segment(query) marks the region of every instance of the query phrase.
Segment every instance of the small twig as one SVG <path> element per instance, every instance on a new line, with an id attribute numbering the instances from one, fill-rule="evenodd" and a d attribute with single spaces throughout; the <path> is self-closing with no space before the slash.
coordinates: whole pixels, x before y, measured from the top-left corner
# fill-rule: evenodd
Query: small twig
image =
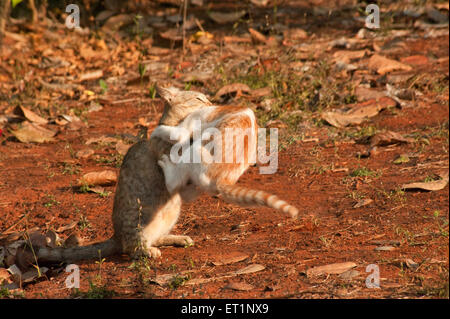
<path id="1" fill-rule="evenodd" d="M 186 32 L 186 25 L 187 13 L 187 9 L 188 1 L 186 0 L 184 0 L 183 5 L 184 5 L 183 12 L 183 24 L 182 28 L 183 46 L 183 57 L 185 56 L 186 42 L 185 38 Z"/>
<path id="2" fill-rule="evenodd" d="M 9 232 L 15 227 L 23 221 L 29 214 L 29 212 L 25 214 L 23 214 L 25 215 L 21 218 L 14 224 L 5 230 L 2 234 L 6 235 Z"/>
<path id="3" fill-rule="evenodd" d="M 196 24 L 203 33 L 205 33 L 205 31 L 200 22 L 196 17 L 195 20 L 194 20 Z"/>

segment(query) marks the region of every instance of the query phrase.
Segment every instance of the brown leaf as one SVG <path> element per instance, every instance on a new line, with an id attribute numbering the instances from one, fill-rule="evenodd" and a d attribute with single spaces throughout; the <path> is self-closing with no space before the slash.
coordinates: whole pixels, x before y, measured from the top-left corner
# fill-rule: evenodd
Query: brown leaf
<path id="1" fill-rule="evenodd" d="M 359 202 L 352 207 L 357 208 L 365 206 L 373 202 L 373 200 L 371 199 L 363 199 L 359 201 L 357 201 Z"/>
<path id="2" fill-rule="evenodd" d="M 53 138 L 56 134 L 56 132 L 51 131 L 36 124 L 27 122 L 24 122 L 20 128 L 16 130 L 11 130 L 11 133 L 20 141 L 24 143 L 28 143 L 33 142 L 38 143 L 53 142 L 56 140 Z"/>
<path id="3" fill-rule="evenodd" d="M 258 98 L 270 96 L 272 93 L 272 88 L 270 87 L 262 87 L 264 88 L 255 89 L 250 92 L 252 98 L 256 99 Z"/>
<path id="4" fill-rule="evenodd" d="M 360 102 L 373 99 L 378 99 L 383 97 L 387 95 L 386 94 L 385 92 L 358 86 L 355 90 L 355 94 L 357 98 L 358 102 Z"/>
<path id="5" fill-rule="evenodd" d="M 183 37 L 181 31 L 180 32 L 179 28 L 171 28 L 173 29 L 168 29 L 167 31 L 159 33 L 162 38 L 167 39 L 173 41 L 182 41 L 183 39 Z"/>
<path id="6" fill-rule="evenodd" d="M 215 22 L 221 24 L 225 24 L 234 22 L 238 20 L 246 14 L 246 10 L 240 10 L 242 11 L 237 11 L 229 13 L 218 12 L 212 11 L 208 12 L 209 17 Z"/>
<path id="7" fill-rule="evenodd" d="M 4 268 L 0 268 L 0 287 L 5 283 L 11 283 L 12 281 L 11 274 Z"/>
<path id="8" fill-rule="evenodd" d="M 378 146 L 384 146 L 396 144 L 410 143 L 414 143 L 414 139 L 410 138 L 406 138 L 404 137 L 400 134 L 395 132 L 389 131 L 386 132 L 378 133 L 374 135 L 371 139 L 370 145 L 371 147 Z"/>
<path id="9" fill-rule="evenodd" d="M 166 286 L 170 284 L 174 279 L 180 276 L 183 276 L 191 272 L 192 271 L 182 271 L 182 272 L 174 274 L 164 274 L 158 275 L 153 279 L 151 279 L 151 282 L 153 282 L 161 286 Z"/>
<path id="10" fill-rule="evenodd" d="M 225 43 L 251 43 L 251 41 L 252 41 L 250 37 L 246 37 L 230 36 L 224 36 L 224 38 L 223 38 Z"/>
<path id="11" fill-rule="evenodd" d="M 251 264 L 251 265 L 233 272 L 231 273 L 237 275 L 248 274 L 257 272 L 261 271 L 265 269 L 265 266 L 258 264 Z"/>
<path id="12" fill-rule="evenodd" d="M 211 80 L 214 76 L 215 75 L 211 72 L 204 72 L 197 70 L 184 74 L 181 78 L 181 80 L 184 82 L 190 82 L 194 81 L 204 83 L 206 83 Z"/>
<path id="13" fill-rule="evenodd" d="M 78 151 L 75 155 L 78 158 L 87 158 L 94 154 L 95 152 L 94 150 L 87 148 L 89 149 L 83 149 Z"/>
<path id="14" fill-rule="evenodd" d="M 375 116 L 382 110 L 389 107 L 393 107 L 397 105 L 395 101 L 388 97 L 384 97 L 378 100 L 372 100 L 356 105 L 349 110 L 339 110 L 324 112 L 321 116 L 323 120 L 334 126 L 339 128 L 347 126 L 351 124 L 360 124 L 364 121 L 371 117 Z"/>
<path id="15" fill-rule="evenodd" d="M 267 41 L 267 39 L 263 34 L 256 30 L 252 28 L 249 28 L 249 32 L 252 38 L 255 43 L 266 43 Z"/>
<path id="16" fill-rule="evenodd" d="M 14 110 L 13 112 L 14 114 L 25 118 L 29 121 L 38 124 L 47 124 L 48 122 L 47 120 L 41 117 L 35 113 L 22 106 L 17 106 Z"/>
<path id="17" fill-rule="evenodd" d="M 419 264 L 415 262 L 411 259 L 407 258 L 406 260 L 405 258 L 405 262 L 408 268 L 415 270 L 416 269 L 419 267 Z"/>
<path id="18" fill-rule="evenodd" d="M 442 179 L 434 181 L 428 182 L 420 182 L 405 184 L 401 188 L 407 190 L 419 189 L 429 191 L 437 191 L 445 188 L 449 181 L 449 176 L 447 171 L 446 173 L 445 173 L 441 175 Z"/>
<path id="19" fill-rule="evenodd" d="M 56 232 L 59 233 L 63 232 L 67 230 L 73 229 L 78 223 L 78 221 L 74 221 L 64 226 L 61 226 L 56 229 Z"/>
<path id="20" fill-rule="evenodd" d="M 106 171 L 95 172 L 91 172 L 86 174 L 79 180 L 78 184 L 79 186 L 86 185 L 110 185 L 115 184 L 117 180 L 117 176 L 115 172 L 108 170 L 104 170 Z"/>
<path id="21" fill-rule="evenodd" d="M 283 35 L 285 39 L 293 41 L 303 40 L 308 38 L 308 35 L 306 31 L 300 28 L 290 28 L 283 31 Z"/>
<path id="22" fill-rule="evenodd" d="M 429 63 L 429 59 L 426 56 L 422 55 L 415 55 L 406 57 L 400 59 L 400 62 L 414 66 L 414 65 L 418 66 L 422 66 L 427 64 Z"/>
<path id="23" fill-rule="evenodd" d="M 357 264 L 353 262 L 344 262 L 342 263 L 335 263 L 327 265 L 322 266 L 318 266 L 308 269 L 306 272 L 307 277 L 309 277 L 321 275 L 326 274 L 341 274 L 357 266 Z"/>
<path id="24" fill-rule="evenodd" d="M 249 284 L 241 282 L 232 282 L 230 283 L 223 288 L 225 289 L 229 289 L 239 291 L 248 291 L 254 289 L 255 287 Z"/>
<path id="25" fill-rule="evenodd" d="M 276 120 L 271 120 L 269 121 L 265 124 L 266 128 L 285 128 L 288 126 L 285 123 L 278 119 L 274 119 Z"/>
<path id="26" fill-rule="evenodd" d="M 269 0 L 250 0 L 251 3 L 257 6 L 261 7 L 265 7 L 269 2 Z"/>
<path id="27" fill-rule="evenodd" d="M 213 261 L 212 264 L 216 266 L 224 265 L 228 264 L 235 263 L 242 261 L 248 258 L 249 257 L 248 255 L 237 252 L 238 253 L 232 253 L 227 256 L 223 257 L 216 261 Z"/>
<path id="28" fill-rule="evenodd" d="M 103 24 L 102 29 L 105 31 L 115 31 L 126 25 L 133 23 L 135 17 L 130 14 L 119 14 L 108 19 L 104 25 Z"/>
<path id="29" fill-rule="evenodd" d="M 397 240 L 374 240 L 370 242 L 371 244 L 380 245 L 385 245 L 400 246 L 401 242 Z"/>
<path id="30" fill-rule="evenodd" d="M 79 78 L 79 82 L 87 81 L 91 80 L 95 80 L 103 77 L 103 70 L 96 70 L 94 71 L 81 74 Z"/>
<path id="31" fill-rule="evenodd" d="M 356 270 L 350 269 L 352 270 L 348 270 L 343 273 L 340 274 L 339 277 L 345 280 L 351 280 L 356 277 L 360 275 L 360 272 Z"/>
<path id="32" fill-rule="evenodd" d="M 354 60 L 358 60 L 362 58 L 367 54 L 366 50 L 351 51 L 347 50 L 339 50 L 334 53 L 333 58 L 335 62 L 347 63 L 347 64 Z"/>
<path id="33" fill-rule="evenodd" d="M 381 246 L 377 247 L 373 250 L 378 251 L 391 251 L 396 250 L 396 248 L 392 246 Z"/>
<path id="34" fill-rule="evenodd" d="M 227 94 L 234 93 L 236 92 L 237 95 L 241 95 L 243 91 L 244 92 L 251 92 L 251 90 L 249 86 L 245 84 L 239 83 L 234 83 L 232 84 L 226 85 L 220 89 L 219 90 L 216 94 L 214 98 L 216 100 L 220 99 L 220 97 Z"/>
<path id="35" fill-rule="evenodd" d="M 105 144 L 113 143 L 117 143 L 119 140 L 118 138 L 102 135 L 103 136 L 88 139 L 85 143 L 87 145 L 98 143 Z"/>
<path id="36" fill-rule="evenodd" d="M 411 71 L 412 67 L 408 65 L 399 62 L 395 60 L 389 59 L 383 56 L 375 54 L 369 59 L 368 66 L 371 69 L 382 75 L 390 72 L 398 70 L 405 71 Z"/>

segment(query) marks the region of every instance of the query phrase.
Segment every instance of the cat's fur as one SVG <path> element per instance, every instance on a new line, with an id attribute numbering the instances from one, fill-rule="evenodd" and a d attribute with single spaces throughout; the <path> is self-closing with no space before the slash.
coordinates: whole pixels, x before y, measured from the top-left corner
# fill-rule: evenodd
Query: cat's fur
<path id="1" fill-rule="evenodd" d="M 106 241 L 85 246 L 70 248 L 40 248 L 37 253 L 38 261 L 50 263 L 94 259 L 120 253 L 124 253 L 133 256 L 144 254 L 153 257 L 157 257 L 162 254 L 157 247 L 168 245 L 184 246 L 193 244 L 192 238 L 186 236 L 170 235 L 169 233 L 177 221 L 180 212 L 182 200 L 179 192 L 169 193 L 164 185 L 164 175 L 157 163 L 162 154 L 167 154 L 172 146 L 171 144 L 158 138 L 153 138 L 141 141 L 131 147 L 124 158 L 120 171 L 114 202 L 112 217 L 114 231 L 114 235 Z M 176 125 L 190 113 L 189 107 L 175 112 L 170 104 L 166 104 L 159 125 Z M 198 100 L 198 94 L 194 95 L 190 92 L 178 93 L 173 103 L 184 100 L 196 108 L 209 106 L 206 102 Z"/>
<path id="2" fill-rule="evenodd" d="M 203 104 L 197 103 L 199 109 L 193 110 L 193 106 L 185 101 L 175 101 L 176 97 L 183 92 L 173 88 L 168 89 L 158 88 L 159 94 L 168 101 L 172 108 L 173 112 L 189 110 L 189 115 L 177 126 L 160 125 L 152 132 L 152 138 L 157 137 L 173 143 L 185 144 L 185 151 L 183 155 L 185 162 L 173 163 L 167 154 L 163 154 L 158 162 L 164 171 L 166 186 L 170 193 L 184 192 L 187 188 L 190 195 L 195 198 L 196 192 L 191 189 L 196 186 L 202 191 L 212 194 L 220 194 L 225 200 L 242 205 L 264 205 L 287 213 L 293 217 L 298 216 L 298 209 L 281 200 L 276 196 L 259 190 L 255 190 L 234 186 L 239 178 L 256 158 L 258 127 L 254 113 L 249 108 L 241 107 L 219 106 L 199 107 Z M 201 132 L 211 128 L 216 128 L 221 145 L 217 147 L 220 151 L 217 162 L 211 152 L 214 147 L 206 148 L 204 141 L 200 141 L 191 143 L 191 135 L 193 131 L 195 122 L 201 122 Z M 236 140 L 225 132 L 228 129 L 234 130 Z M 194 153 L 201 154 L 199 162 L 193 162 Z M 206 97 L 198 92 L 200 101 L 207 103 Z M 226 153 L 232 152 L 232 158 L 226 159 Z M 214 139 L 207 143 L 217 143 Z M 241 161 L 236 159 L 241 155 Z M 180 129 L 184 129 L 180 135 Z M 177 135 L 176 139 L 170 139 Z"/>

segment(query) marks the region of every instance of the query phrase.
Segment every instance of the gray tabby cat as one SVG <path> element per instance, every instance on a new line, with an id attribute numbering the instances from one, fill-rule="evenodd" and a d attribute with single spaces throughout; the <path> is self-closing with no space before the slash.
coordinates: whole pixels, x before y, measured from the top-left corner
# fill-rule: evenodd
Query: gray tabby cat
<path id="1" fill-rule="evenodd" d="M 163 154 L 169 154 L 172 144 L 157 138 L 141 141 L 131 147 L 124 158 L 120 171 L 114 202 L 112 217 L 114 234 L 111 238 L 105 241 L 85 246 L 70 248 L 40 248 L 37 253 L 38 261 L 51 263 L 93 259 L 123 253 L 133 256 L 145 255 L 152 257 L 158 257 L 162 254 L 157 247 L 170 245 L 179 246 L 193 245 L 193 241 L 189 236 L 173 235 L 169 234 L 179 216 L 182 200 L 180 193 L 169 194 L 165 186 L 165 180 L 163 172 L 157 162 Z M 164 90 L 166 104 L 159 125 L 177 126 L 192 110 L 211 105 L 202 93 L 186 91 L 176 91 L 176 95 L 170 96 L 171 91 Z M 171 104 L 184 105 L 180 108 L 171 108 Z"/>

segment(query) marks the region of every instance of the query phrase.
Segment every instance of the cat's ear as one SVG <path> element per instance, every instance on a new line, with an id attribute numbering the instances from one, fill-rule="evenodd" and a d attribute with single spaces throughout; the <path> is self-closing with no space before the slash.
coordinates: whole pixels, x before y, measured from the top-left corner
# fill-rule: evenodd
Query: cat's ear
<path id="1" fill-rule="evenodd" d="M 173 87 L 164 88 L 158 84 L 156 86 L 156 90 L 159 95 L 170 104 L 179 91 L 177 88 Z"/>

